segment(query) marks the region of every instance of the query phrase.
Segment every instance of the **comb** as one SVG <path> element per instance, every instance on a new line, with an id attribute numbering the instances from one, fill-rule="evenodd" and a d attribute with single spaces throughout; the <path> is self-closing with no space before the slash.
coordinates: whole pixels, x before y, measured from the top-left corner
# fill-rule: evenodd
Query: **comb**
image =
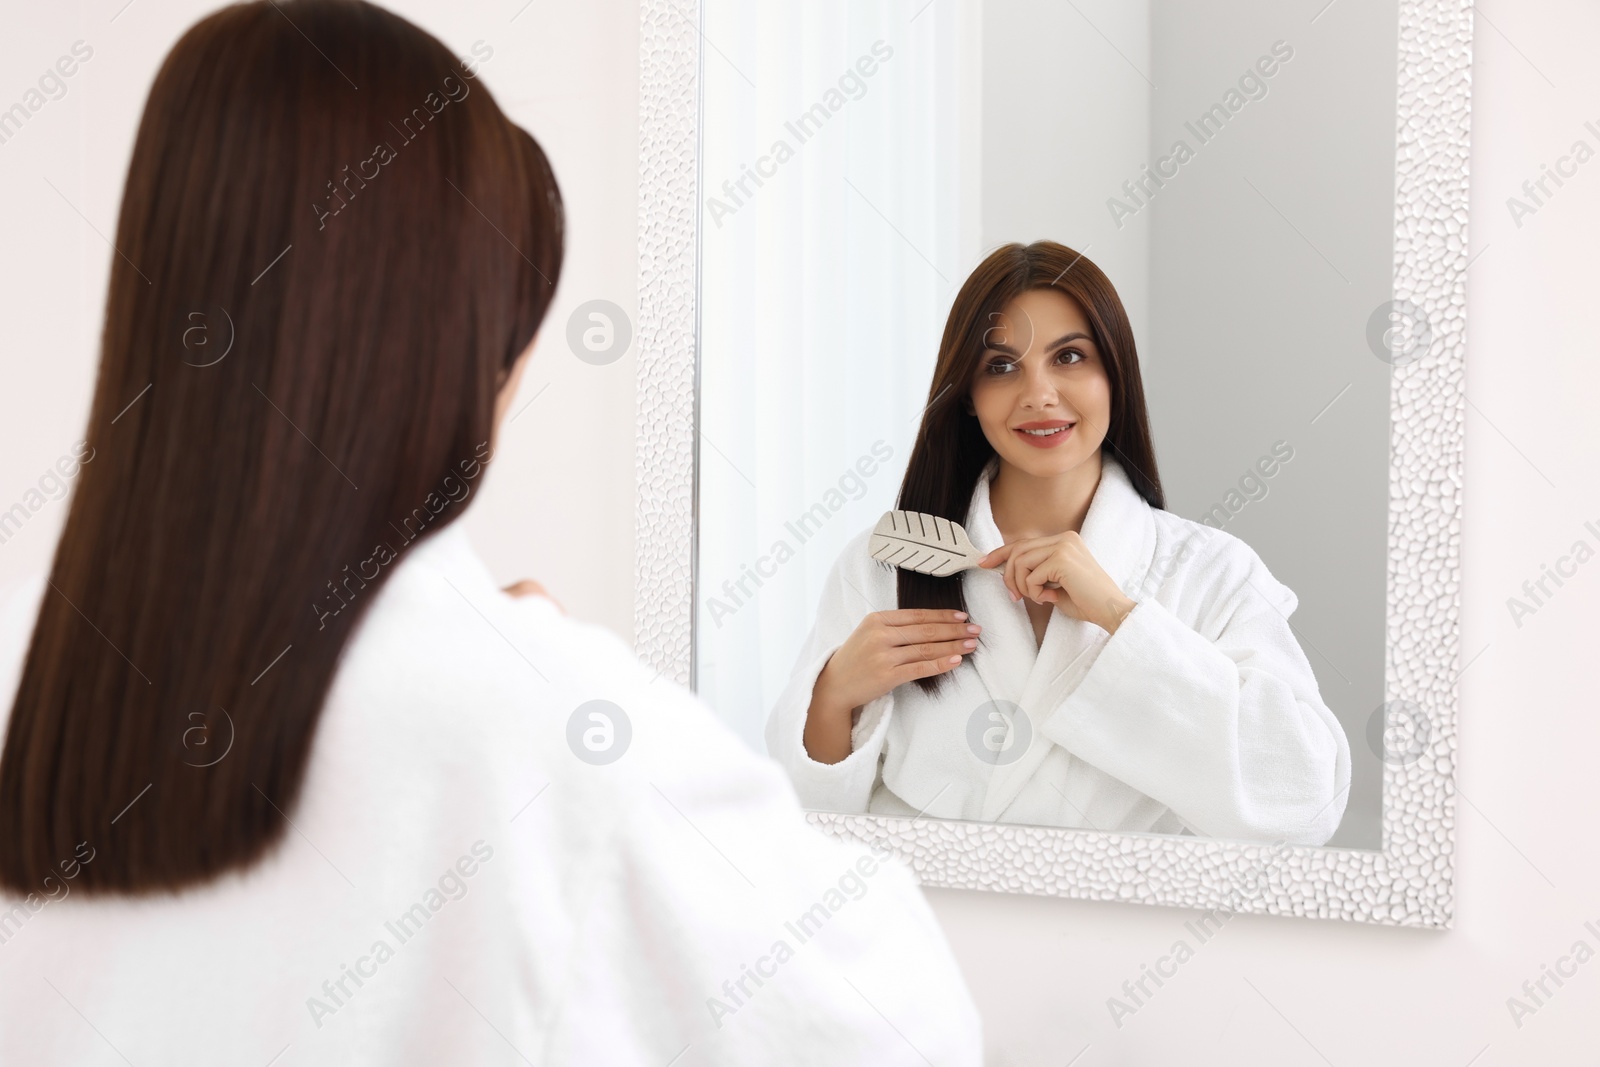
<path id="1" fill-rule="evenodd" d="M 964 570 L 976 568 L 987 553 L 976 550 L 962 526 L 950 520 L 927 513 L 902 510 L 893 510 L 885 513 L 875 526 L 868 544 L 869 554 L 882 565 L 910 570 L 938 577 L 950 576 Z"/>
<path id="2" fill-rule="evenodd" d="M 930 513 L 902 510 L 893 510 L 885 513 L 875 526 L 868 543 L 869 555 L 885 568 L 901 568 L 938 577 L 945 577 L 970 569 L 979 569 L 979 563 L 988 554 L 975 549 L 962 525 Z M 1047 582 L 1044 588 L 1061 589 L 1056 582 Z"/>

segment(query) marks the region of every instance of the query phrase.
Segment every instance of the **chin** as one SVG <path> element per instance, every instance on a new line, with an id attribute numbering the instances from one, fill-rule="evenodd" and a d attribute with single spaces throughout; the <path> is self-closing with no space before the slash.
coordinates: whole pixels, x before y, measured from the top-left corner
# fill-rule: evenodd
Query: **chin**
<path id="1" fill-rule="evenodd" d="M 1079 466 L 1089 455 L 1078 445 L 1069 445 L 1055 450 L 1039 450 L 1024 446 L 1012 445 L 1008 448 L 998 449 L 1003 459 L 1011 465 L 1035 476 L 1048 476 L 1065 473 Z"/>

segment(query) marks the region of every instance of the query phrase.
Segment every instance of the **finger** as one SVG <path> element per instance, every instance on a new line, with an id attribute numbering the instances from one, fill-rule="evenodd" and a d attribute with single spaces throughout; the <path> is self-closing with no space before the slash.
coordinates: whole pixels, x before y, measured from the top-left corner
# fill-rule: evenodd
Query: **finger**
<path id="1" fill-rule="evenodd" d="M 942 656 L 930 659 L 913 661 L 900 667 L 896 676 L 899 680 L 896 684 L 902 684 L 920 678 L 945 673 L 960 665 L 962 656 Z"/>
<path id="2" fill-rule="evenodd" d="M 888 609 L 872 613 L 872 617 L 887 627 L 901 627 L 909 625 L 951 623 L 960 623 L 964 625 L 969 621 L 968 613 L 947 609 Z"/>
<path id="3" fill-rule="evenodd" d="M 538 595 L 543 597 L 548 595 L 544 587 L 537 581 L 530 579 L 523 579 L 509 586 L 505 587 L 503 591 L 514 597 L 521 597 Z"/>
<path id="4" fill-rule="evenodd" d="M 1013 555 L 1008 562 L 1007 577 L 1007 584 L 1012 593 L 1014 600 L 1020 600 L 1024 594 L 1023 583 L 1028 570 L 1023 555 L 1019 553 Z"/>
<path id="5" fill-rule="evenodd" d="M 1039 553 L 1024 562 L 1028 570 L 1023 576 L 1021 585 L 1026 595 L 1037 601 L 1047 581 L 1053 574 L 1052 559 L 1048 553 Z"/>
<path id="6" fill-rule="evenodd" d="M 885 634 L 890 647 L 902 648 L 939 642 L 958 642 L 969 639 L 976 639 L 982 631 L 982 627 L 974 623 L 934 623 L 894 627 Z"/>
<path id="7" fill-rule="evenodd" d="M 926 641 L 907 641 L 906 645 L 891 645 L 881 651 L 884 661 L 891 665 L 905 664 L 909 662 L 941 656 L 964 656 L 978 647 L 978 633 L 955 632 L 932 635 Z"/>
<path id="8" fill-rule="evenodd" d="M 566 614 L 564 607 L 561 602 L 552 596 L 539 582 L 529 579 L 525 579 L 504 588 L 504 592 L 518 598 L 537 596 L 550 600 L 562 613 Z"/>
<path id="9" fill-rule="evenodd" d="M 1039 601 L 1045 589 L 1050 573 L 1046 567 L 1040 566 L 1029 571 L 1023 583 L 1028 595 L 1035 600 Z"/>
<path id="10" fill-rule="evenodd" d="M 880 662 L 880 668 L 891 675 L 914 664 L 949 664 L 950 657 L 971 656 L 976 649 L 965 648 L 963 641 L 937 641 L 928 645 L 911 645 L 901 649 L 894 649 L 898 654 L 891 654 Z"/>
<path id="11" fill-rule="evenodd" d="M 968 636 L 961 639 L 932 642 L 897 647 L 889 653 L 891 666 L 903 666 L 910 663 L 944 661 L 953 656 L 961 657 L 970 654 L 976 650 L 976 638 Z"/>
<path id="12" fill-rule="evenodd" d="M 1017 586 L 1020 594 L 1029 599 L 1035 599 L 1032 587 L 1033 577 L 1037 570 L 1037 564 L 1030 560 L 1019 560 L 1017 574 Z"/>
<path id="13" fill-rule="evenodd" d="M 1055 562 L 1055 545 L 1047 542 L 1017 556 L 1019 591 L 1038 602 L 1040 592 L 1051 584 L 1058 566 Z"/>

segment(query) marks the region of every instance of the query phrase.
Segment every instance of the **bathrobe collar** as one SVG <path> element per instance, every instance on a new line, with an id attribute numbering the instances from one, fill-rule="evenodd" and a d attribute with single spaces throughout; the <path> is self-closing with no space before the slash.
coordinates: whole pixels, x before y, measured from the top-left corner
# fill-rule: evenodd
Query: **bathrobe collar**
<path id="1" fill-rule="evenodd" d="M 1013 722 L 1016 740 L 1028 744 L 1020 759 L 993 767 L 981 818 L 993 821 L 1013 801 L 1054 745 L 1038 728 L 1072 689 L 1110 635 L 1095 623 L 1073 619 L 1054 609 L 1041 645 L 1035 653 L 1035 638 L 1024 601 L 1011 601 L 1000 570 L 972 569 L 963 573 L 963 588 L 970 615 L 985 631 L 979 651 L 969 659 L 993 702 L 1003 701 L 1023 709 Z M 1150 568 L 1157 534 L 1152 509 L 1132 484 L 1122 466 L 1109 454 L 1101 453 L 1102 474 L 1079 534 L 1101 568 L 1126 592 L 1137 589 Z M 979 475 L 965 526 L 974 547 L 986 553 L 1004 544 L 991 512 L 989 487 L 1000 466 L 996 455 Z"/>
<path id="2" fill-rule="evenodd" d="M 1109 454 L 1101 453 L 1102 475 L 1079 533 L 1101 567 L 1122 587 L 1131 578 L 1142 577 L 1153 542 L 1155 529 L 1149 506 L 1133 486 L 1121 464 Z M 990 485 L 999 470 L 999 456 L 993 456 L 981 474 L 975 487 L 965 526 L 970 540 L 977 549 L 988 552 L 1003 546 L 1004 540 L 993 518 L 990 500 Z"/>

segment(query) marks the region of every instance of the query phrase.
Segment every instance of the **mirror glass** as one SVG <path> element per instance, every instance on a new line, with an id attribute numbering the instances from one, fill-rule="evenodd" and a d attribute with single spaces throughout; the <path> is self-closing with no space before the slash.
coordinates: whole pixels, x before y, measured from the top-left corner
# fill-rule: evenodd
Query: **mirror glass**
<path id="1" fill-rule="evenodd" d="M 1378 849 L 1384 734 L 1404 711 L 1384 696 L 1390 376 L 1416 341 L 1393 304 L 1397 3 L 1227 0 L 1200 5 L 1152 0 L 937 0 L 750 4 L 702 0 L 695 688 L 736 733 L 783 764 L 807 808 Z M 873 527 L 898 508 L 961 524 L 979 559 L 1001 548 L 1002 565 L 933 578 L 871 559 Z M 919 683 L 908 672 L 955 647 L 962 661 Z M 1013 599 L 1007 584 L 1032 577 L 1040 598 Z M 970 653 L 956 603 L 982 628 Z M 925 543 L 899 555 L 900 563 L 935 558 Z"/>

